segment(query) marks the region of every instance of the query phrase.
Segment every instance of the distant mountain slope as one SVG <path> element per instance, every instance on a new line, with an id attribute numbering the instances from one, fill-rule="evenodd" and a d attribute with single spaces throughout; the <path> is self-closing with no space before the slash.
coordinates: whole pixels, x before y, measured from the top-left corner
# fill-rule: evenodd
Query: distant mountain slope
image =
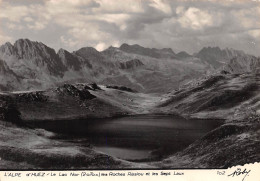
<path id="1" fill-rule="evenodd" d="M 8 63 L 10 67 L 12 67 L 16 66 L 18 62 L 25 65 L 29 68 L 33 69 L 37 67 L 37 68 L 41 68 L 41 71 L 43 71 L 51 75 L 56 76 L 62 77 L 63 76 L 63 72 L 66 71 L 66 68 L 62 63 L 56 53 L 54 49 L 50 48 L 42 43 L 40 42 L 33 42 L 27 39 L 18 39 L 14 44 L 12 48 L 8 47 L 12 50 L 10 54 L 10 56 L 15 59 L 11 60 L 7 61 L 7 65 Z M 1 48 L 2 49 L 6 49 L 5 47 Z M 5 56 L 5 52 L 2 51 Z M 6 46 L 6 44 L 5 45 L 2 46 Z"/>
<path id="2" fill-rule="evenodd" d="M 142 68 L 137 69 L 133 72 L 115 80 L 124 79 L 124 82 L 128 82 L 129 85 L 124 85 L 130 87 L 131 82 L 136 85 L 132 88 L 146 92 L 157 92 L 159 93 L 171 91 L 172 87 L 176 88 L 184 82 L 191 78 L 195 78 L 201 75 L 206 72 L 206 67 L 209 65 L 206 65 L 197 60 L 197 58 L 191 57 L 187 58 L 186 61 L 180 61 L 176 59 L 160 58 L 156 58 L 149 56 L 142 55 L 134 53 L 130 53 L 123 51 L 119 48 L 114 47 L 110 47 L 101 53 L 106 57 L 109 62 L 126 62 L 131 60 L 136 59 L 140 60 L 143 64 Z"/>
<path id="3" fill-rule="evenodd" d="M 83 61 L 78 57 L 74 55 L 63 49 L 60 49 L 57 54 L 58 54 L 59 57 L 63 64 L 64 65 L 68 68 L 72 69 L 76 71 L 79 71 L 81 69 L 81 65 Z"/>
<path id="4" fill-rule="evenodd" d="M 84 47 L 74 52 L 73 53 L 86 59 L 89 59 L 96 62 L 103 62 L 105 59 L 105 57 L 98 51 L 94 48 L 90 47 Z"/>
<path id="5" fill-rule="evenodd" d="M 177 58 L 182 59 L 192 57 L 192 56 L 187 53 L 188 52 L 182 51 L 176 54 L 176 56 Z"/>
<path id="6" fill-rule="evenodd" d="M 246 71 L 258 72 L 258 68 L 256 68 L 259 64 L 257 59 L 240 51 L 229 49 L 222 50 L 217 47 L 211 48 L 204 48 L 197 54 L 193 56 L 185 52 L 174 53 L 172 49 L 168 48 L 161 49 L 149 48 L 145 48 L 139 45 L 133 45 L 123 44 L 119 48 L 111 47 L 101 52 L 91 47 L 84 47 L 71 53 L 61 48 L 56 54 L 55 50 L 47 46 L 40 42 L 32 41 L 25 39 L 19 39 L 14 44 L 6 43 L 0 47 L 0 57 L 9 69 L 9 72 L 13 72 L 8 78 L 9 85 L 7 87 L 7 81 L 2 81 L 2 90 L 8 87 L 14 90 L 21 90 L 44 89 L 56 86 L 65 82 L 69 83 L 82 82 L 95 82 L 105 84 L 116 84 L 132 88 L 140 92 L 166 93 L 173 88 L 177 88 L 192 79 L 197 78 L 206 73 L 210 73 L 219 69 L 224 65 L 228 65 L 224 70 L 231 73 Z M 238 57 L 236 61 L 234 60 L 228 64 L 229 60 L 235 57 Z M 16 77 L 19 77 L 21 84 L 17 83 Z"/>
<path id="7" fill-rule="evenodd" d="M 259 58 L 252 56 L 239 56 L 232 58 L 228 63 L 228 64 L 223 67 L 223 71 L 224 70 L 230 73 L 234 73 L 236 74 L 248 72 L 256 73 L 260 73 L 260 58 L 258 57 Z"/>
<path id="8" fill-rule="evenodd" d="M 23 87 L 16 87 L 15 90 L 38 88 L 40 89 L 52 85 L 59 80 L 63 78 L 65 70 L 66 72 L 68 67 L 65 67 L 59 57 L 56 53 L 54 49 L 50 48 L 42 43 L 38 42 L 34 42 L 27 39 L 20 39 L 15 42 L 12 46 L 9 42 L 0 47 L 0 58 L 2 58 L 13 72 L 22 79 L 23 83 Z"/>
<path id="9" fill-rule="evenodd" d="M 21 86 L 21 81 L 19 77 L 12 71 L 4 61 L 0 59 L 0 90 L 8 91 L 11 90 L 15 89 Z"/>
<path id="10" fill-rule="evenodd" d="M 241 56 L 245 56 L 246 54 L 242 51 L 240 51 L 228 48 L 224 49 L 223 50 L 218 47 L 204 47 L 204 48 L 199 51 L 199 52 L 194 55 L 199 58 L 203 61 L 209 64 L 214 68 L 218 68 L 225 64 L 226 63 L 231 59 L 234 57 Z"/>

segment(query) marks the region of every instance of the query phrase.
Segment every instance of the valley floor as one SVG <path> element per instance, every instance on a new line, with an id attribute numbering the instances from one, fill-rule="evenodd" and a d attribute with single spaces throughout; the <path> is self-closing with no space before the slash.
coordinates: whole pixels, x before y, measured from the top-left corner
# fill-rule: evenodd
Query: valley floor
<path id="1" fill-rule="evenodd" d="M 73 86 L 69 85 L 62 87 L 37 93 L 32 92 L 7 94 L 1 94 L 0 125 L 1 129 L 0 138 L 0 169 L 24 169 L 51 168 L 67 169 L 84 168 L 103 168 L 107 169 L 120 168 L 225 168 L 239 164 L 241 165 L 260 161 L 260 119 L 259 110 L 260 106 L 259 91 L 259 75 L 218 75 L 206 79 L 193 85 L 190 85 L 163 97 L 155 95 L 150 95 L 113 89 L 102 86 L 98 90 L 81 85 Z M 182 115 L 187 118 L 191 117 L 208 119 L 213 118 L 225 119 L 225 123 L 198 140 L 182 151 L 173 154 L 167 158 L 157 162 L 137 163 L 130 162 L 111 157 L 95 151 L 89 146 L 82 147 L 76 143 L 68 143 L 58 139 L 56 134 L 40 129 L 32 129 L 15 125 L 7 121 L 8 115 L 12 106 L 7 107 L 10 102 L 15 105 L 15 107 L 21 114 L 20 116 L 22 120 L 70 120 L 83 118 L 87 119 L 94 118 L 100 118 L 141 114 L 163 114 Z"/>

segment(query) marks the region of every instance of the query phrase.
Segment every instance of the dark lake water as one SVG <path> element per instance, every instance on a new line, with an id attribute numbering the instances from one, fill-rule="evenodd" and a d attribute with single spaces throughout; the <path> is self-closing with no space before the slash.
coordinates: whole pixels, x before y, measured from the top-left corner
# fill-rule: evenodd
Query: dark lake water
<path id="1" fill-rule="evenodd" d="M 224 122 L 220 120 L 206 120 L 190 119 L 188 120 L 177 116 L 161 115 L 141 115 L 137 116 L 132 116 L 109 119 L 75 120 L 67 121 L 43 121 L 31 122 L 30 125 L 58 133 L 62 133 L 64 136 L 62 139 L 79 143 L 84 144 L 90 143 L 93 147 L 96 150 L 112 156 L 127 160 L 138 161 L 144 161 L 157 160 L 181 150 L 203 136 L 208 132 Z"/>

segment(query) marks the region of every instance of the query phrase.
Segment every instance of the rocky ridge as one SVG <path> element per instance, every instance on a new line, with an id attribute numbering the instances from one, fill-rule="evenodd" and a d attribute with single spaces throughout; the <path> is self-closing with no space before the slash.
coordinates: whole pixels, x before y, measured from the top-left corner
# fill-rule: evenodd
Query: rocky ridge
<path id="1" fill-rule="evenodd" d="M 116 82 L 121 85 L 129 87 L 141 92 L 164 93 L 206 73 L 210 73 L 220 69 L 224 70 L 228 73 L 259 72 L 259 58 L 244 53 L 233 49 L 226 49 L 222 50 L 217 47 L 212 47 L 204 48 L 198 53 L 194 55 L 190 55 L 185 52 L 175 54 L 172 49 L 168 48 L 159 49 L 151 48 L 145 48 L 139 45 L 133 45 L 123 44 L 120 48 L 111 47 L 101 52 L 91 47 L 85 47 L 71 53 L 61 48 L 56 54 L 55 50 L 47 46 L 40 42 L 31 41 L 27 39 L 19 39 L 14 44 L 6 43 L 0 47 L 0 57 L 3 61 L 1 64 L 2 75 L 0 77 L 4 77 L 3 73 L 4 69 L 9 71 L 8 81 L 2 81 L 0 85 L 1 90 L 8 90 L 10 91 L 44 89 L 56 86 L 66 82 L 96 82 L 104 84 L 113 84 Z"/>

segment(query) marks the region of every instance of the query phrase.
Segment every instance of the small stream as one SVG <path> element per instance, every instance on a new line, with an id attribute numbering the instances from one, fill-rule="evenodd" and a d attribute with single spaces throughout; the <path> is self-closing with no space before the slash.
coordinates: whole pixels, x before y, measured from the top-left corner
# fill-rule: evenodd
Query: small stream
<path id="1" fill-rule="evenodd" d="M 190 119 L 188 120 L 181 117 L 169 115 L 139 115 L 137 116 L 131 116 L 116 118 L 99 119 L 55 121 L 41 121 L 29 122 L 30 125 L 34 127 L 41 128 L 58 133 L 62 133 L 64 136 L 64 140 L 80 142 L 83 144 L 91 144 L 96 151 L 102 152 L 108 155 L 127 160 L 142 162 L 140 161 L 147 161 L 158 160 L 183 149 L 196 140 L 202 137 L 208 132 L 222 124 L 223 120 L 214 120 L 210 119 L 206 120 L 196 119 Z"/>

